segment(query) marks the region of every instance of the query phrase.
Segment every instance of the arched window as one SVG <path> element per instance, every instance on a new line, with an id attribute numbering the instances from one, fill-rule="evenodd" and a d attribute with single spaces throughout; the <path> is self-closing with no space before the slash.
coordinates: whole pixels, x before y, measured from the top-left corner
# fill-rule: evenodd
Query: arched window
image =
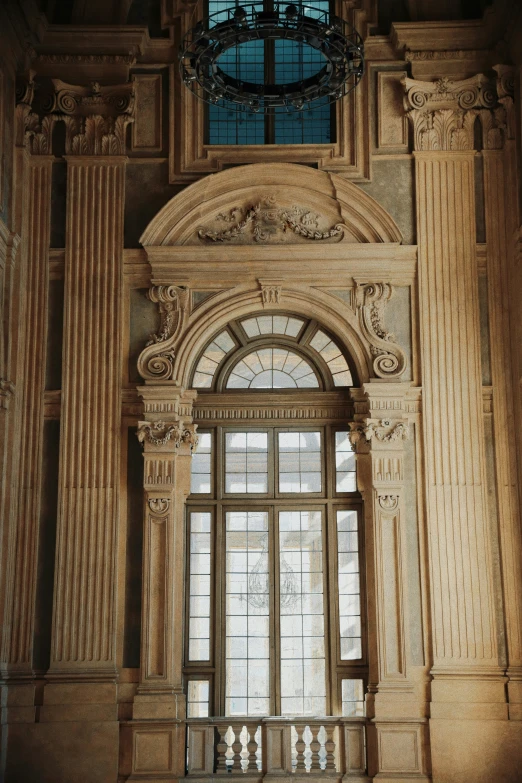
<path id="1" fill-rule="evenodd" d="M 334 406 L 348 403 L 347 389 L 352 383 L 351 359 L 319 323 L 299 316 L 263 313 L 229 323 L 205 348 L 196 363 L 192 384 L 200 393 L 194 408 L 201 442 L 192 459 L 191 493 L 188 499 L 187 538 L 188 543 L 185 666 L 189 717 L 225 716 L 231 717 L 362 715 L 367 671 L 363 605 L 361 499 L 357 489 L 355 457 L 348 436 L 347 422 Z M 234 408 L 227 402 L 233 393 Z"/>

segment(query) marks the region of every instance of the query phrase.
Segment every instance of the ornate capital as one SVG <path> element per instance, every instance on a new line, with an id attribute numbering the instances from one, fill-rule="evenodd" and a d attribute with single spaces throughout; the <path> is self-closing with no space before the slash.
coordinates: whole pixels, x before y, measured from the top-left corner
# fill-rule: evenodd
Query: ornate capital
<path id="1" fill-rule="evenodd" d="M 406 77 L 402 80 L 406 93 L 404 102 L 407 115 L 413 125 L 414 137 L 414 150 L 419 151 L 453 151 L 474 149 L 474 125 L 478 110 L 493 108 L 498 102 L 494 83 L 482 74 L 461 81 L 452 81 L 446 78 L 431 82 L 420 81 Z"/>
<path id="2" fill-rule="evenodd" d="M 196 434 L 197 425 L 191 424 L 185 424 L 180 421 L 167 422 L 160 420 L 154 422 L 139 422 L 137 433 L 138 440 L 143 444 L 147 442 L 155 446 L 163 446 L 171 441 L 173 446 L 177 449 L 183 444 L 188 445 L 192 451 L 197 448 L 198 438 Z"/>
<path id="3" fill-rule="evenodd" d="M 407 364 L 405 353 L 395 341 L 394 335 L 386 330 L 384 323 L 384 314 L 387 303 L 394 293 L 391 285 L 386 283 L 356 283 L 355 300 L 361 326 L 363 333 L 370 344 L 370 350 L 373 357 L 373 369 L 377 377 L 387 379 L 397 378 L 404 373 Z"/>
<path id="4" fill-rule="evenodd" d="M 384 444 L 390 444 L 408 439 L 409 435 L 409 426 L 407 422 L 402 420 L 382 419 L 378 420 L 368 418 L 363 421 L 350 422 L 350 428 L 349 439 L 356 452 L 361 444 L 370 444 L 374 440 Z"/>
<path id="5" fill-rule="evenodd" d="M 141 376 L 147 380 L 159 379 L 164 380 L 172 377 L 174 359 L 176 354 L 176 348 L 188 314 L 189 304 L 189 288 L 172 285 L 152 286 L 147 295 L 150 300 L 158 305 L 160 317 L 160 326 L 158 332 L 152 335 L 138 359 L 138 370 Z"/>

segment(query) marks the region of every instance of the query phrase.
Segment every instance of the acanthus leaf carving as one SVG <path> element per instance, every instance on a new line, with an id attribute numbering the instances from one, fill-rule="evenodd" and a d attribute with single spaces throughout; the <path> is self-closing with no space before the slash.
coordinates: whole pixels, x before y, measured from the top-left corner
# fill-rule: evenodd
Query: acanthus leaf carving
<path id="1" fill-rule="evenodd" d="M 416 80 L 404 77 L 402 81 L 406 92 L 404 102 L 406 113 L 413 126 L 414 138 L 414 149 L 418 151 L 454 151 L 474 149 L 474 125 L 478 110 L 494 108 L 497 104 L 497 97 L 494 83 L 482 74 L 461 81 L 452 81 L 446 78 L 431 82 Z"/>
<path id="2" fill-rule="evenodd" d="M 384 314 L 387 303 L 394 293 L 391 285 L 387 283 L 356 283 L 356 304 L 362 331 L 370 345 L 370 350 L 373 357 L 373 370 L 378 378 L 396 378 L 403 374 L 407 365 L 406 355 L 402 349 L 395 341 L 394 335 L 386 330 L 384 323 Z"/>
<path id="3" fill-rule="evenodd" d="M 170 504 L 170 498 L 148 498 L 148 504 L 151 514 L 158 517 L 162 517 L 166 516 L 169 510 Z"/>
<path id="4" fill-rule="evenodd" d="M 232 241 L 240 237 L 246 242 L 265 243 L 276 237 L 279 242 L 289 232 L 306 240 L 319 241 L 335 238 L 341 240 L 344 233 L 344 224 L 337 224 L 325 230 L 319 230 L 319 215 L 310 211 L 306 208 L 295 205 L 291 207 L 277 207 L 276 196 L 269 194 L 261 199 L 258 203 L 244 207 L 235 206 L 227 213 L 220 213 L 215 219 L 231 225 L 223 230 L 202 227 L 198 229 L 197 235 L 201 241 L 214 242 L 223 242 Z M 252 228 L 250 234 L 245 233 L 248 227 Z"/>
<path id="5" fill-rule="evenodd" d="M 144 349 L 138 359 L 138 370 L 143 379 L 170 379 L 172 375 L 177 344 L 186 322 L 189 306 L 190 297 L 188 288 L 170 285 L 151 286 L 147 295 L 150 300 L 158 304 L 160 316 L 160 327 L 157 333 L 151 336 Z"/>

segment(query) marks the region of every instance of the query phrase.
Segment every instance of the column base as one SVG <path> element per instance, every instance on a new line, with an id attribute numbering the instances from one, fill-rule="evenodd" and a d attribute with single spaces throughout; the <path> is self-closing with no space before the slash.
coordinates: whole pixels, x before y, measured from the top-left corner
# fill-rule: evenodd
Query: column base
<path id="1" fill-rule="evenodd" d="M 153 781 L 157 783 L 171 783 L 185 777 L 185 724 L 179 722 L 150 720 L 144 721 L 134 720 L 121 724 L 121 735 L 120 776 L 129 781 Z"/>
<path id="2" fill-rule="evenodd" d="M 421 781 L 428 783 L 431 779 L 428 773 L 429 767 L 426 749 L 428 744 L 427 737 L 427 718 L 406 718 L 402 719 L 384 718 L 373 718 L 368 728 L 368 770 L 372 780 L 377 780 L 381 783 L 400 783 L 400 781 Z"/>

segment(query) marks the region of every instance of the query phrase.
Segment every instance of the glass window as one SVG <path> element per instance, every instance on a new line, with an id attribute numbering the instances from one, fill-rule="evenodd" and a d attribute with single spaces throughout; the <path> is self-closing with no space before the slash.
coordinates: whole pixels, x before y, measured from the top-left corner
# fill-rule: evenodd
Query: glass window
<path id="1" fill-rule="evenodd" d="M 353 383 L 351 374 L 347 363 L 340 349 L 333 340 L 321 330 L 318 330 L 310 342 L 311 347 L 317 350 L 326 363 L 333 376 L 334 386 L 349 386 Z"/>
<path id="2" fill-rule="evenodd" d="M 357 512 L 350 510 L 336 511 L 337 521 L 338 579 L 340 643 L 341 647 L 341 660 L 361 659 L 362 655 L 360 586 L 359 559 L 358 530 Z"/>
<path id="3" fill-rule="evenodd" d="M 337 431 L 335 435 L 336 480 L 336 492 L 352 492 L 356 491 L 356 468 L 355 453 L 349 439 L 349 433 L 346 431 Z"/>
<path id="4" fill-rule="evenodd" d="M 364 684 L 362 679 L 342 679 L 342 716 L 347 717 L 364 716 L 365 712 L 364 689 Z"/>
<path id="5" fill-rule="evenodd" d="M 270 651 L 269 616 L 270 612 L 268 548 L 268 513 L 260 511 L 235 511 L 226 513 L 226 714 L 231 716 L 238 715 L 270 715 Z"/>
<path id="6" fill-rule="evenodd" d="M 219 365 L 224 358 L 236 345 L 226 329 L 218 335 L 206 348 L 197 365 L 193 381 L 193 388 L 210 388 L 215 374 Z"/>
<path id="7" fill-rule="evenodd" d="M 211 609 L 210 605 L 211 591 L 211 513 L 191 512 L 190 517 L 190 555 L 189 566 L 190 570 L 189 621 L 189 645 L 188 656 L 191 661 L 210 660 L 210 623 Z"/>
<path id="8" fill-rule="evenodd" d="M 295 353 L 284 348 L 264 348 L 252 352 L 239 361 L 233 368 L 227 381 L 226 388 L 235 389 L 247 388 L 258 389 L 309 388 L 319 388 L 319 383 L 312 367 L 308 362 Z"/>
<path id="9" fill-rule="evenodd" d="M 293 337 L 297 337 L 305 321 L 301 319 L 280 315 L 263 315 L 241 321 L 241 325 L 250 338 L 262 335 L 278 334 Z"/>
<path id="10" fill-rule="evenodd" d="M 207 432 L 198 433 L 198 444 L 197 451 L 193 453 L 191 464 L 191 493 L 196 494 L 207 494 L 211 492 L 211 468 L 212 446 L 212 438 L 211 433 Z"/>
<path id="11" fill-rule="evenodd" d="M 225 493 L 266 493 L 268 489 L 268 434 L 264 432 L 234 432 L 225 434 Z"/>
<path id="12" fill-rule="evenodd" d="M 321 492 L 322 488 L 321 455 L 321 432 L 279 432 L 278 436 L 279 464 L 279 492 L 284 493 L 314 493 Z"/>
<path id="13" fill-rule="evenodd" d="M 323 587 L 322 516 L 320 511 L 284 511 L 279 513 L 280 625 L 281 673 L 281 715 L 323 715 L 326 711 L 326 682 Z"/>
<path id="14" fill-rule="evenodd" d="M 187 703 L 187 717 L 192 718 L 209 717 L 209 680 L 191 680 L 188 682 Z"/>

